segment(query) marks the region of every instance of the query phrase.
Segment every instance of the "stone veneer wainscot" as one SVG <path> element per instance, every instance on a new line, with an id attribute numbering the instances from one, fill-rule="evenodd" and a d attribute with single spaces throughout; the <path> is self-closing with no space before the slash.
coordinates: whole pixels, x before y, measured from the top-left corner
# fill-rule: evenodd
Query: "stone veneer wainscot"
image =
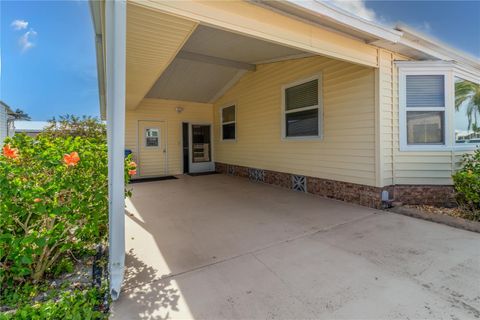
<path id="1" fill-rule="evenodd" d="M 317 195 L 360 205 L 379 209 L 382 208 L 381 196 L 382 190 L 388 190 L 391 200 L 397 201 L 407 204 L 420 204 L 442 206 L 455 206 L 454 191 L 453 186 L 445 185 L 395 185 L 383 187 L 378 187 L 306 176 L 306 192 Z M 263 170 L 264 173 L 262 182 L 288 189 L 292 189 L 293 174 L 268 170 Z M 215 170 L 220 173 L 247 178 L 250 178 L 250 171 L 256 169 L 247 167 L 216 162 L 215 165 Z"/>

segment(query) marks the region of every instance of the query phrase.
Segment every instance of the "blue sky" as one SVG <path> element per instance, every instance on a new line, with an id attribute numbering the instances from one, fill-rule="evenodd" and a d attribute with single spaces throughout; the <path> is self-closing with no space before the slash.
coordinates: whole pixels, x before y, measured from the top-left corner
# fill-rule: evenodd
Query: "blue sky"
<path id="1" fill-rule="evenodd" d="M 46 120 L 52 117 L 67 114 L 99 116 L 98 95 L 95 60 L 94 38 L 88 3 L 81 1 L 55 1 L 51 2 L 37 1 L 0 1 L 1 26 L 1 71 L 0 98 L 14 108 L 21 108 L 35 120 Z M 399 20 L 454 46 L 480 58 L 480 1 L 465 2 L 461 1 L 352 1 L 329 0 L 337 5 L 366 18 L 392 26 Z"/>
<path id="2" fill-rule="evenodd" d="M 46 120 L 59 115 L 70 114 L 99 116 L 99 110 L 94 40 L 94 36 L 88 3 L 79 1 L 63 2 L 59 1 L 47 2 L 5 1 L 1 0 L 1 85 L 0 89 L 1 99 L 14 108 L 19 107 L 29 114 L 33 120 Z M 15 20 L 21 21 L 12 25 Z"/>
<path id="3" fill-rule="evenodd" d="M 366 1 L 366 7 L 372 9 L 376 14 L 376 19 L 385 24 L 389 25 L 394 24 L 399 21 L 403 22 L 428 35 L 432 36 L 443 42 L 477 57 L 480 57 L 480 1 L 375 1 Z"/>

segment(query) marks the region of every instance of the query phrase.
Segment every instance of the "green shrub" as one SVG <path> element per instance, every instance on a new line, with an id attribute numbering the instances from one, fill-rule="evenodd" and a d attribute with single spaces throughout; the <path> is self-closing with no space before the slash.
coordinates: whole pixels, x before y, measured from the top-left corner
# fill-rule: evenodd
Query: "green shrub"
<path id="1" fill-rule="evenodd" d="M 0 320 L 42 320 L 47 319 L 52 320 L 75 319 L 81 320 L 98 319 L 107 319 L 108 315 L 98 308 L 105 295 L 105 288 L 93 288 L 89 289 L 78 289 L 71 291 L 55 292 L 55 294 L 47 300 L 30 304 L 25 304 L 13 311 L 0 314 Z"/>
<path id="2" fill-rule="evenodd" d="M 468 154 L 464 155 L 462 169 L 457 172 L 453 175 L 454 186 L 456 193 L 456 199 L 459 206 L 464 213 L 466 218 L 473 220 L 480 221 L 480 149 L 478 149 L 472 154 Z"/>
<path id="3" fill-rule="evenodd" d="M 8 281 L 11 286 L 14 280 L 21 281 L 30 278 L 37 281 L 68 251 L 82 250 L 104 240 L 107 233 L 108 212 L 107 185 L 107 158 L 106 145 L 93 142 L 87 138 L 53 138 L 41 137 L 34 139 L 25 135 L 17 135 L 7 141 L 3 156 L 0 156 L 0 227 L 2 231 L 0 245 L 0 260 L 2 264 L 0 271 L 0 282 Z M 17 152 L 17 156 L 6 157 L 9 149 Z M 75 159 L 76 152 L 79 158 Z"/>
<path id="4" fill-rule="evenodd" d="M 66 282 L 62 290 L 52 289 L 50 281 L 46 281 L 45 276 L 57 277 L 66 272 L 72 272 L 77 261 L 74 257 L 93 253 L 96 245 L 106 241 L 108 226 L 108 169 L 105 125 L 96 119 L 65 116 L 58 121 L 52 121 L 51 126 L 35 139 L 22 134 L 7 139 L 0 153 L 0 306 L 5 312 L 0 314 L 0 319 L 94 319 L 107 317 L 102 313 L 95 311 L 103 299 L 108 283 L 100 289 L 71 289 Z M 128 157 L 125 161 L 125 180 L 127 184 L 131 175 L 135 174 L 136 166 Z M 48 300 L 37 298 L 48 293 Z M 125 194 L 129 197 L 130 191 L 125 189 Z"/>
<path id="5" fill-rule="evenodd" d="M 22 134 L 7 139 L 0 160 L 0 289 L 30 280 L 37 281 L 41 280 L 47 271 L 51 271 L 54 264 L 64 258 L 67 253 L 85 251 L 106 240 L 108 227 L 108 186 L 107 147 L 105 142 L 99 142 L 98 137 L 80 137 L 41 135 L 35 139 Z M 127 164 L 124 171 L 128 182 L 128 171 L 135 168 Z"/>

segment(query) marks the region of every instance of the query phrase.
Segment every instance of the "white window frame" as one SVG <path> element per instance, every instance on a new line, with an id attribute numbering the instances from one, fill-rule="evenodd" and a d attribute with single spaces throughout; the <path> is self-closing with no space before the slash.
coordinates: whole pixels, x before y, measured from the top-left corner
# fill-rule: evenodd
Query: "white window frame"
<path id="1" fill-rule="evenodd" d="M 452 95 L 452 90 L 449 89 L 452 82 L 451 73 L 445 70 L 413 70 L 401 69 L 399 72 L 399 106 L 400 144 L 401 150 L 446 150 L 451 144 L 451 135 L 449 135 L 451 123 L 448 110 L 451 103 Z M 412 75 L 440 75 L 444 76 L 444 107 L 406 107 L 406 77 Z M 438 111 L 443 112 L 444 116 L 443 127 L 443 144 L 408 144 L 407 137 L 407 111 L 421 111 L 425 112 L 432 111 Z"/>
<path id="2" fill-rule="evenodd" d="M 220 133 L 221 141 L 224 142 L 236 142 L 237 140 L 237 133 L 238 135 L 237 126 L 237 112 L 238 108 L 236 103 L 230 103 L 225 105 L 219 109 L 220 115 Z M 223 134 L 223 125 L 227 125 L 228 124 L 235 124 L 235 138 L 233 139 L 224 139 Z M 223 110 L 233 106 L 235 111 L 235 116 L 234 121 L 230 121 L 224 122 L 223 119 Z"/>
<path id="3" fill-rule="evenodd" d="M 310 77 L 301 79 L 291 83 L 282 86 L 281 89 L 282 104 L 281 109 L 281 140 L 289 141 L 302 140 L 300 141 L 311 140 L 323 140 L 323 95 L 322 90 L 323 86 L 322 77 L 321 73 Z M 293 113 L 316 109 L 318 110 L 318 135 L 308 136 L 287 137 L 286 133 L 286 114 Z M 286 110 L 286 102 L 285 95 L 286 89 L 309 82 L 314 80 L 318 80 L 318 105 L 311 106 L 290 110 Z"/>
<path id="4" fill-rule="evenodd" d="M 155 127 L 146 127 L 144 131 L 144 147 L 147 148 L 160 148 L 161 146 L 161 132 L 159 128 Z M 147 131 L 149 130 L 153 130 L 157 131 L 158 135 L 157 137 L 158 139 L 158 146 L 148 146 L 147 143 Z"/>
<path id="5" fill-rule="evenodd" d="M 479 76 L 459 67 L 454 62 L 440 61 L 397 61 L 396 64 L 398 68 L 399 108 L 399 133 L 400 151 L 467 151 L 476 149 L 476 145 L 462 145 L 456 144 L 455 139 L 455 77 L 459 77 L 476 83 L 480 82 Z M 441 108 L 439 107 L 413 107 L 407 108 L 406 103 L 406 75 L 443 75 L 445 80 L 444 96 L 445 100 L 445 106 Z M 444 144 L 407 144 L 407 111 L 444 111 Z"/>

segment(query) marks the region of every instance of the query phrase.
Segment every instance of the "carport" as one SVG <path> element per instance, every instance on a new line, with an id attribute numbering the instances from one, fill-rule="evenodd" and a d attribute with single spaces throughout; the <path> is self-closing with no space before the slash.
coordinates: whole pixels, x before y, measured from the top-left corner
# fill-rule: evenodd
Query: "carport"
<path id="1" fill-rule="evenodd" d="M 479 272 L 476 234 L 315 196 L 310 193 L 380 208 L 383 192 L 394 186 L 394 156 L 396 121 L 396 59 L 431 59 L 413 40 L 413 47 L 401 42 L 403 33 L 343 14 L 320 2 L 276 1 L 129 1 L 91 1 L 96 35 L 102 117 L 107 118 L 109 161 L 109 268 L 111 298 L 115 299 L 114 312 L 116 318 L 279 318 L 358 317 L 378 318 L 407 317 L 479 317 L 478 284 L 469 277 Z M 140 177 L 178 175 L 178 179 L 136 184 L 124 217 L 124 148 L 137 150 Z M 299 193 L 229 176 L 214 175 L 193 177 L 179 175 L 183 172 L 214 171 L 304 191 Z M 202 163 L 194 171 L 185 169 L 185 160 Z M 189 130 L 190 143 L 179 140 Z M 201 139 L 193 140 L 194 124 Z M 141 148 L 152 151 L 142 159 Z M 190 150 L 182 158 L 181 148 Z M 232 50 L 228 41 L 237 42 Z M 243 51 L 242 47 L 260 49 Z M 448 166 L 448 179 L 453 167 Z"/>
<path id="2" fill-rule="evenodd" d="M 296 81 L 308 82 L 307 90 L 313 98 L 308 106 L 296 106 L 297 111 L 287 110 L 280 116 L 281 110 L 264 112 L 275 126 L 267 131 L 273 139 L 273 148 L 285 150 L 280 141 L 280 130 L 286 131 L 280 117 L 289 117 L 291 123 L 307 123 L 307 134 L 315 135 L 318 142 L 323 137 L 320 127 L 323 120 L 322 101 L 324 92 L 326 100 L 343 96 L 355 86 L 354 100 L 350 92 L 346 100 L 354 102 L 365 113 L 359 130 L 351 133 L 350 143 L 363 148 L 355 154 L 363 160 L 337 169 L 325 168 L 327 178 L 335 179 L 339 174 L 354 174 L 352 181 L 372 185 L 377 179 L 374 173 L 374 91 L 375 77 L 373 68 L 378 67 L 378 50 L 367 42 L 382 38 L 396 41 L 401 33 L 384 27 L 368 25 L 368 31 L 351 30 L 360 40 L 299 19 L 293 19 L 288 13 L 279 14 L 276 8 L 265 9 L 264 4 L 251 2 L 219 2 L 133 1 L 91 1 L 92 13 L 97 41 L 97 62 L 99 81 L 101 114 L 107 121 L 109 160 L 109 260 L 110 292 L 113 299 L 117 299 L 123 282 L 124 264 L 124 222 L 123 218 L 124 176 L 123 156 L 126 147 L 138 155 L 138 175 L 158 176 L 178 173 L 179 161 L 170 166 L 169 160 L 180 158 L 178 135 L 171 134 L 171 128 L 181 129 L 181 124 L 175 123 L 181 114 L 193 132 L 193 125 L 201 126 L 202 140 L 195 142 L 192 137 L 189 148 L 191 155 L 201 153 L 198 159 L 209 165 L 197 167 L 194 172 L 212 170 L 216 164 L 213 155 L 223 154 L 218 149 L 213 151 L 212 134 L 218 113 L 211 109 L 208 113 L 209 118 L 200 115 L 200 109 L 213 108 L 213 101 L 239 81 L 242 74 L 254 71 L 260 63 L 293 63 L 300 58 L 309 59 L 307 65 L 297 64 L 294 74 L 290 68 L 282 68 L 282 74 L 295 77 L 287 81 L 292 88 L 297 86 Z M 266 86 L 275 95 L 260 95 L 250 100 L 256 102 L 276 99 L 282 86 L 278 72 L 258 67 L 267 73 L 259 83 L 250 82 L 252 87 L 259 88 Z M 337 99 L 330 109 L 337 109 L 336 119 L 347 119 L 342 123 L 329 122 L 332 130 L 352 127 L 348 122 L 357 117 L 342 115 L 351 111 L 344 99 Z M 345 151 L 351 156 L 351 148 L 342 136 L 335 135 L 343 147 L 333 146 L 335 140 L 325 144 L 336 150 L 327 152 L 329 163 L 343 163 L 337 158 L 345 158 Z M 311 166 L 300 160 L 294 173 L 302 175 L 312 174 Z M 274 150 L 260 158 L 256 149 L 265 150 L 258 145 L 248 149 L 252 158 L 274 159 Z M 243 103 L 243 110 L 263 111 L 254 104 Z M 319 68 L 325 71 L 325 84 L 331 89 L 322 91 L 323 75 L 319 75 Z M 302 143 L 295 145 L 320 153 L 319 149 Z M 306 160 L 321 163 L 320 156 L 308 156 Z M 288 152 L 298 155 L 298 147 L 292 144 Z M 324 7 L 324 14 L 332 16 L 331 8 Z M 249 139 L 244 135 L 243 141 L 258 141 L 255 137 Z M 252 128 L 267 128 L 264 122 Z M 179 99 L 176 105 L 170 105 L 171 99 Z M 160 100 L 168 106 L 154 105 Z M 286 164 L 278 163 L 278 169 L 284 168 Z M 380 191 L 375 189 L 375 198 L 379 197 Z M 142 146 L 146 154 L 142 159 Z M 255 118 L 254 112 L 247 112 Z M 146 137 L 142 142 L 138 137 Z"/>
<path id="3" fill-rule="evenodd" d="M 480 316 L 479 282 L 476 276 L 480 271 L 478 248 L 479 235 L 446 226 L 258 183 L 252 183 L 245 179 L 217 174 L 197 177 L 181 176 L 177 179 L 133 184 L 134 196 L 127 201 L 126 224 L 126 272 L 122 296 L 113 305 L 113 319 L 156 319 L 173 318 L 227 319 L 359 318 L 450 318 L 466 319 Z"/>

